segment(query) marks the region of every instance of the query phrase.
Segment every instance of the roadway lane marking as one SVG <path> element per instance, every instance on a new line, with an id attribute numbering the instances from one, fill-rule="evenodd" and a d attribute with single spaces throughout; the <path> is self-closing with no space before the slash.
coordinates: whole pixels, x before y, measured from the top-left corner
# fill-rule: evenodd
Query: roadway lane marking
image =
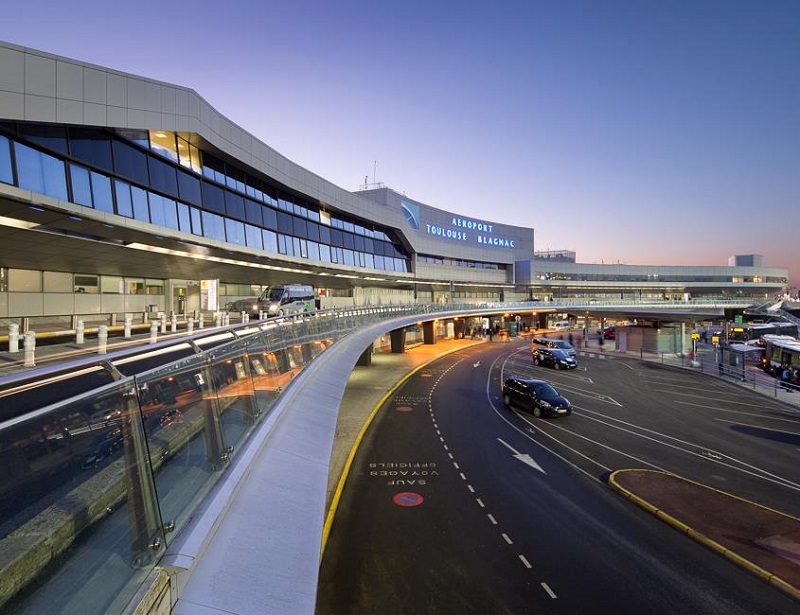
<path id="1" fill-rule="evenodd" d="M 480 498 L 476 498 L 476 500 L 480 507 L 485 508 L 485 505 Z"/>
<path id="2" fill-rule="evenodd" d="M 498 437 L 498 441 L 505 446 L 514 453 L 513 457 L 519 460 L 533 468 L 545 474 L 547 473 L 544 470 L 531 456 L 527 454 L 523 454 L 516 450 L 510 445 Z"/>
<path id="3" fill-rule="evenodd" d="M 459 474 L 462 479 L 466 481 L 467 479 L 463 472 L 460 472 Z"/>
<path id="4" fill-rule="evenodd" d="M 457 462 L 454 461 L 453 464 L 454 468 L 458 470 L 460 469 L 460 468 Z"/>
<path id="5" fill-rule="evenodd" d="M 547 584 L 547 583 L 543 582 L 540 584 L 542 587 L 552 599 L 556 599 L 557 597 L 556 595 Z"/>
<path id="6" fill-rule="evenodd" d="M 512 545 L 513 543 L 513 542 L 509 536 L 505 533 L 501 533 L 502 536 L 507 543 L 507 544 Z"/>
<path id="7" fill-rule="evenodd" d="M 467 487 L 468 489 L 471 493 L 475 493 L 475 492 L 474 488 L 470 485 L 468 483 Z"/>
<path id="8" fill-rule="evenodd" d="M 493 525 L 497 525 L 498 523 L 491 513 L 487 515 Z"/>
<path id="9" fill-rule="evenodd" d="M 454 459 L 454 455 L 450 452 L 448 452 L 448 456 L 451 460 Z"/>
<path id="10" fill-rule="evenodd" d="M 525 557 L 524 555 L 520 554 L 518 556 L 519 558 L 525 566 L 527 568 L 531 570 L 533 566 L 530 563 Z"/>

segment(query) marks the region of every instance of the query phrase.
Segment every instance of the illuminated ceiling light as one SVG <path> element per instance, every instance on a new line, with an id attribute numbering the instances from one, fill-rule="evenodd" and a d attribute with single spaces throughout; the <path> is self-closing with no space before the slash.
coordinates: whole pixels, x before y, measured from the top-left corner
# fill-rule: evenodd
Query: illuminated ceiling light
<path id="1" fill-rule="evenodd" d="M 4 226 L 28 230 L 34 229 L 40 226 L 38 223 L 33 223 L 8 217 L 0 216 L 0 226 Z"/>

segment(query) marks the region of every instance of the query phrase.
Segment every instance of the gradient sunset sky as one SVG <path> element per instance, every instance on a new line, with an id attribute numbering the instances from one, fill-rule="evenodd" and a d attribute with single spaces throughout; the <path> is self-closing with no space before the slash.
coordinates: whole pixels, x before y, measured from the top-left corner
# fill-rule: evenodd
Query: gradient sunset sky
<path id="1" fill-rule="evenodd" d="M 730 254 L 763 254 L 766 266 L 789 268 L 792 286 L 800 286 L 800 0 L 642 0 L 453 2 L 432 0 L 179 2 L 143 0 L 135 2 L 29 0 L 16 3 L 0 29 L 0 38 L 8 42 L 192 88 L 220 112 L 296 163 L 353 192 L 366 180 L 381 182 L 415 200 L 465 216 L 535 228 L 536 249 L 572 249 L 583 263 L 726 265 Z"/>

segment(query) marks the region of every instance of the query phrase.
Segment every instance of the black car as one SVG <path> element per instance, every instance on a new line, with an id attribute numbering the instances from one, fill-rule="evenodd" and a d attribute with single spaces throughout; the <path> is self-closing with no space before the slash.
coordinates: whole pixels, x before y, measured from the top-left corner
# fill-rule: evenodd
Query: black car
<path id="1" fill-rule="evenodd" d="M 532 358 L 535 365 L 550 367 L 557 369 L 573 369 L 577 367 L 577 362 L 575 358 L 562 349 L 554 348 L 537 348 L 533 354 Z"/>
<path id="2" fill-rule="evenodd" d="M 511 377 L 505 380 L 503 387 L 503 403 L 507 406 L 515 405 L 527 411 L 531 411 L 536 417 L 549 416 L 569 416 L 572 412 L 572 407 L 570 403 L 565 397 L 561 396 L 553 386 L 543 380 L 533 380 Z"/>

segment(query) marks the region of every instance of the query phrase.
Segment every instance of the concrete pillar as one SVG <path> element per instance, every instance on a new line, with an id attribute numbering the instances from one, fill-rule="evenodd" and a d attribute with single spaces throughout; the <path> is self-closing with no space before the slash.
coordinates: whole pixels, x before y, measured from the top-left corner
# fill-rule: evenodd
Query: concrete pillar
<path id="1" fill-rule="evenodd" d="M 424 344 L 431 345 L 436 344 L 435 335 L 435 329 L 434 327 L 435 321 L 424 321 L 423 324 L 423 338 Z"/>
<path id="2" fill-rule="evenodd" d="M 391 350 L 392 353 L 405 353 L 405 328 L 400 328 L 402 329 L 397 329 L 390 332 L 390 336 Z"/>
<path id="3" fill-rule="evenodd" d="M 372 362 L 372 356 L 374 348 L 374 344 L 370 344 L 360 356 L 356 363 L 357 366 L 370 366 Z"/>

